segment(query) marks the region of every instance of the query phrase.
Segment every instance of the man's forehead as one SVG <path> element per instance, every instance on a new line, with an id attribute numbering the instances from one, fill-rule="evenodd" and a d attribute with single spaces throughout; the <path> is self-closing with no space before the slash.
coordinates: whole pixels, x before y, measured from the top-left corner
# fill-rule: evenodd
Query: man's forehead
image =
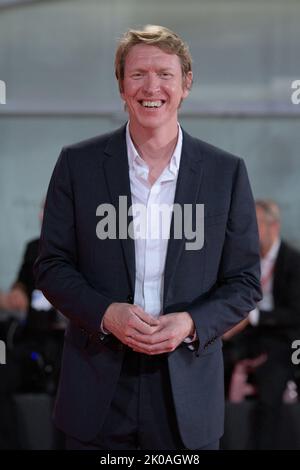
<path id="1" fill-rule="evenodd" d="M 168 53 L 156 46 L 139 44 L 132 47 L 128 53 L 125 59 L 125 64 L 130 65 L 135 65 L 142 62 L 149 63 L 154 62 L 158 63 L 162 63 L 162 65 L 176 66 L 180 62 L 178 56 L 172 53 Z"/>

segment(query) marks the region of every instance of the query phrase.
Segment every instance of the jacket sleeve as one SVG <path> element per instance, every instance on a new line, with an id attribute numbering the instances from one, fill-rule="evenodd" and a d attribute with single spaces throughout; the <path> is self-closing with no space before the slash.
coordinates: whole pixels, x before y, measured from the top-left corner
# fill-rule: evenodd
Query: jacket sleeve
<path id="1" fill-rule="evenodd" d="M 76 241 L 76 225 L 73 188 L 68 160 L 68 151 L 63 149 L 54 170 L 49 186 L 45 205 L 43 222 L 40 241 L 39 255 L 34 267 L 37 289 L 38 287 L 53 306 L 80 327 L 90 333 L 99 331 L 102 318 L 106 309 L 113 301 L 94 289 L 78 270 L 78 257 Z"/>
<path id="2" fill-rule="evenodd" d="M 243 160 L 239 159 L 233 184 L 230 209 L 227 221 L 226 232 L 218 275 L 217 283 L 209 295 L 196 299 L 187 309 L 194 321 L 199 341 L 198 354 L 204 349 L 247 316 L 261 298 L 260 279 L 260 265 L 258 235 L 255 206 L 245 165 Z"/>

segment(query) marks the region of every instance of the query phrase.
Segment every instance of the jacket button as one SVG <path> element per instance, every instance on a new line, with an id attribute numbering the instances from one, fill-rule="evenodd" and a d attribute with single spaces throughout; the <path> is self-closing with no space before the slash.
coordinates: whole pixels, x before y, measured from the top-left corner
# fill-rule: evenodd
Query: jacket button
<path id="1" fill-rule="evenodd" d="M 131 304 L 133 304 L 133 300 L 134 300 L 132 295 L 130 293 L 127 297 L 127 302 Z"/>

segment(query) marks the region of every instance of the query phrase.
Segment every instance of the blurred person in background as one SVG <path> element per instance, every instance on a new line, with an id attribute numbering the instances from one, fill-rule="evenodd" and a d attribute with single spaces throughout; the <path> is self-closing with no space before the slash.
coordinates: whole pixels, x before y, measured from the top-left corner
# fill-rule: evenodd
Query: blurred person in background
<path id="1" fill-rule="evenodd" d="M 66 323 L 65 319 L 59 314 L 35 286 L 33 267 L 38 254 L 39 238 L 27 242 L 25 249 L 23 259 L 16 279 L 8 292 L 1 292 L 0 299 L 0 308 L 5 319 L 1 327 L 3 339 L 7 340 L 10 356 L 18 370 L 19 379 L 17 388 L 17 392 L 42 392 L 55 393 L 57 384 L 60 365 L 60 359 L 63 341 L 63 333 Z M 43 201 L 39 215 L 40 222 L 42 223 L 44 205 Z"/>
<path id="2" fill-rule="evenodd" d="M 255 344 L 257 345 L 257 353 L 266 355 L 266 360 L 260 366 L 255 369 L 254 378 L 258 394 L 257 427 L 257 448 L 262 449 L 278 449 L 280 414 L 283 397 L 288 381 L 294 379 L 296 369 L 291 360 L 292 351 L 291 346 L 293 341 L 300 338 L 300 252 L 281 239 L 281 231 L 280 210 L 277 204 L 271 200 L 256 200 L 256 209 L 259 232 L 261 263 L 261 280 L 263 296 L 256 309 L 250 313 L 249 319 L 254 329 Z"/>
<path id="3" fill-rule="evenodd" d="M 272 200 L 256 200 L 256 211 L 258 224 L 261 262 L 261 283 L 264 297 L 250 313 L 248 319 L 230 332 L 224 337 L 231 345 L 231 356 L 237 363 L 234 369 L 228 394 L 229 401 L 241 401 L 247 396 L 255 396 L 258 403 L 255 422 L 254 437 L 254 446 L 259 449 L 277 449 L 280 444 L 280 421 L 283 402 L 288 385 L 295 380 L 298 381 L 297 369 L 292 363 L 291 357 L 293 351 L 291 347 L 293 341 L 300 338 L 300 252 L 281 239 L 281 216 L 279 206 Z M 294 400 L 298 393 L 294 393 Z"/>

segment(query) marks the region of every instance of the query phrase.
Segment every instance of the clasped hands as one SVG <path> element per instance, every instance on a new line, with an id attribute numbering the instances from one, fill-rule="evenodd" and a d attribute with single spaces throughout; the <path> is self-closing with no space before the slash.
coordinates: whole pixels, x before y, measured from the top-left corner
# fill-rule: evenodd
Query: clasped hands
<path id="1" fill-rule="evenodd" d="M 187 337 L 194 334 L 195 328 L 192 318 L 188 312 L 179 312 L 171 313 L 155 318 L 148 314 L 140 306 L 123 303 L 112 303 L 107 309 L 103 317 L 103 327 L 117 337 L 121 342 L 129 347 L 133 350 L 144 354 L 153 355 L 171 352 Z"/>

